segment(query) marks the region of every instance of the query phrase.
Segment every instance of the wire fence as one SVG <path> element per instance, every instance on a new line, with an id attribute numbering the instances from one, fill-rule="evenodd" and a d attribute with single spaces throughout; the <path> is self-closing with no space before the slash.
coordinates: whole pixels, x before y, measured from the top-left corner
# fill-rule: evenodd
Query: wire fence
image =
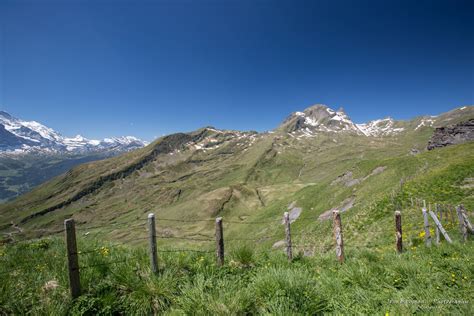
<path id="1" fill-rule="evenodd" d="M 118 232 L 123 240 L 107 244 L 107 247 L 101 246 L 70 251 L 68 255 L 93 257 L 94 255 L 117 250 L 124 246 L 134 246 L 153 237 L 164 242 L 156 250 L 156 254 L 176 253 L 219 254 L 217 232 L 212 236 L 199 232 L 191 234 L 180 234 L 172 228 L 170 232 L 166 225 L 162 227 L 163 223 L 170 222 L 187 224 L 206 223 L 215 223 L 217 219 L 211 218 L 183 219 L 163 217 L 158 216 L 155 220 L 160 228 L 155 234 L 150 234 L 150 220 L 137 218 L 111 223 L 101 223 L 92 225 L 86 222 L 78 222 L 75 226 L 75 231 L 85 238 L 93 240 L 103 236 L 104 232 Z M 237 230 L 230 230 L 230 235 L 222 235 L 222 249 L 224 244 L 255 243 L 266 243 L 266 248 L 252 249 L 255 253 L 278 252 L 289 255 L 292 251 L 311 249 L 327 250 L 327 245 L 307 237 L 312 231 L 323 230 L 332 235 L 329 229 L 334 228 L 330 216 L 324 219 L 317 215 L 291 216 L 287 215 L 289 220 L 279 217 L 255 220 L 237 219 L 222 220 L 226 229 L 232 228 L 236 225 L 263 226 L 260 230 L 252 236 L 235 235 Z M 406 210 L 419 210 L 424 209 L 433 211 L 449 233 L 459 228 L 458 208 L 448 203 L 429 202 L 405 193 L 400 204 Z M 367 206 L 368 212 L 356 214 L 344 227 L 350 237 L 364 236 L 363 227 L 359 224 L 370 219 L 371 214 L 381 206 L 376 200 Z M 415 221 L 410 219 L 405 222 L 402 237 L 410 242 L 414 239 L 423 239 L 422 233 L 428 228 L 422 223 L 422 217 L 417 216 Z M 24 229 L 17 226 L 12 226 L 18 234 L 41 236 L 63 234 L 66 228 L 50 229 Z M 371 225 L 364 231 L 373 235 L 394 234 L 395 231 L 384 226 Z M 78 266 L 78 270 L 102 266 L 113 265 L 127 262 L 131 258 L 94 263 Z M 15 240 L 12 233 L 6 240 L 8 245 L 35 242 L 31 239 Z M 292 230 L 290 237 L 289 227 L 296 223 L 309 225 L 298 226 L 299 230 Z M 199 246 L 193 249 L 188 246 L 193 244 Z M 222 250 L 222 257 L 228 251 L 226 246 L 226 251 Z M 185 244 L 173 244 L 175 240 Z M 11 273 L 13 271 L 0 273 L 0 275 Z M 212 243 L 216 244 L 217 249 L 213 249 Z M 401 193 L 394 191 L 393 196 Z M 367 241 L 365 245 L 369 245 L 372 241 Z M 189 247 L 171 247 L 181 245 Z"/>

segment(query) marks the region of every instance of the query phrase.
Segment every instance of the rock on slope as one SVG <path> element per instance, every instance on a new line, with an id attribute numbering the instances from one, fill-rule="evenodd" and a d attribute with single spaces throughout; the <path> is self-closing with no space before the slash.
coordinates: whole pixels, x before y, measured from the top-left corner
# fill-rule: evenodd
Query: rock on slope
<path id="1" fill-rule="evenodd" d="M 445 127 L 436 128 L 436 129 L 428 144 L 427 149 L 430 150 L 437 148 L 451 145 L 458 144 L 474 140 L 474 119 L 470 119 L 470 120 L 453 125 Z"/>

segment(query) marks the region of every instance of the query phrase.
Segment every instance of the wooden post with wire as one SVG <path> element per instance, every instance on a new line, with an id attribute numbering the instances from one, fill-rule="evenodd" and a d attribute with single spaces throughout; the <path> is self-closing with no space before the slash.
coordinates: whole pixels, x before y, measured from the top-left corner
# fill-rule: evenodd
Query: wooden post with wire
<path id="1" fill-rule="evenodd" d="M 423 201 L 423 206 L 422 211 L 424 223 L 425 239 L 425 243 L 427 247 L 430 247 L 431 245 L 431 237 L 429 223 L 428 218 L 428 214 L 426 208 L 426 203 L 424 199 Z"/>
<path id="2" fill-rule="evenodd" d="M 77 247 L 76 237 L 75 230 L 75 223 L 73 219 L 68 219 L 64 221 L 65 229 L 65 235 L 67 254 L 68 266 L 69 278 L 71 297 L 74 299 L 81 295 L 80 276 Z"/>
<path id="3" fill-rule="evenodd" d="M 338 210 L 334 210 L 333 213 L 334 230 L 334 234 L 336 245 L 336 256 L 339 262 L 342 263 L 344 262 L 344 249 L 343 238 L 342 227 L 341 218 L 340 214 Z"/>
<path id="4" fill-rule="evenodd" d="M 157 251 L 156 234 L 155 215 L 152 213 L 148 214 L 149 237 L 149 248 L 150 262 L 151 268 L 153 273 L 156 274 L 158 273 L 158 264 Z"/>
<path id="5" fill-rule="evenodd" d="M 466 242 L 467 238 L 467 225 L 465 221 L 461 210 L 462 208 L 462 206 L 460 205 L 456 207 L 456 210 L 459 222 L 459 227 L 461 234 L 461 240 L 462 242 Z"/>
<path id="6" fill-rule="evenodd" d="M 396 238 L 396 248 L 398 253 L 402 253 L 403 249 L 402 230 L 401 212 L 397 210 L 396 212 L 395 210 L 395 218 Z"/>
<path id="7" fill-rule="evenodd" d="M 465 224 L 467 228 L 470 232 L 472 234 L 474 234 L 474 231 L 473 226 L 470 221 L 466 212 L 463 206 L 464 205 L 460 205 L 460 208 L 461 214 L 464 220 Z"/>
<path id="8" fill-rule="evenodd" d="M 286 237 L 286 253 L 289 261 L 292 261 L 293 257 L 292 252 L 292 245 L 291 234 L 289 212 L 284 212 L 285 235 Z"/>
<path id="9" fill-rule="evenodd" d="M 219 218 L 216 218 L 215 226 L 216 232 L 215 231 L 216 245 L 216 253 L 217 265 L 219 266 L 223 266 L 224 264 L 224 239 L 223 232 L 222 217 L 217 217 Z"/>

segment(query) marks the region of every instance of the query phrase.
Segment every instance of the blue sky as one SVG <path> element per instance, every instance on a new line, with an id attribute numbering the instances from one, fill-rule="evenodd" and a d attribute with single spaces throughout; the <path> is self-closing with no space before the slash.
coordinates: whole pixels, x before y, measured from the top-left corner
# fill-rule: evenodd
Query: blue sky
<path id="1" fill-rule="evenodd" d="M 106 1 L 44 1 L 1 0 L 0 5 L 0 108 L 18 117 L 41 122 L 68 136 L 79 134 L 92 138 L 125 135 L 134 135 L 147 140 L 177 131 L 190 131 L 209 124 L 221 128 L 262 131 L 274 128 L 290 113 L 316 103 L 324 103 L 334 108 L 343 107 L 355 123 L 388 116 L 404 119 L 423 114 L 436 114 L 463 105 L 474 103 L 474 1 L 443 1 L 200 1 Z"/>

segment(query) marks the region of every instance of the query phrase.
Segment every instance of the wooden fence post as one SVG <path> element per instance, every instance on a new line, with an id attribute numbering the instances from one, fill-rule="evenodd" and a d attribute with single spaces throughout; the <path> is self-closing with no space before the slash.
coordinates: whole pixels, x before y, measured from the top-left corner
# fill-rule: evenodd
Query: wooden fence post
<path id="1" fill-rule="evenodd" d="M 472 225 L 463 206 L 464 205 L 460 205 L 460 208 L 461 214 L 463 218 L 467 228 L 470 232 L 472 234 L 474 234 L 474 230 Z"/>
<path id="2" fill-rule="evenodd" d="M 148 214 L 149 237 L 149 251 L 151 268 L 154 274 L 158 274 L 158 266 L 157 249 L 156 236 L 156 232 L 155 217 L 153 213 Z"/>
<path id="3" fill-rule="evenodd" d="M 432 218 L 434 221 L 438 229 L 437 232 L 438 235 L 436 236 L 437 238 L 437 243 L 439 243 L 440 235 L 439 237 L 439 233 L 440 231 L 443 235 L 446 241 L 447 241 L 450 243 L 452 243 L 452 241 L 444 228 L 441 223 L 436 216 L 436 215 L 434 212 L 430 211 L 429 213 Z"/>
<path id="4" fill-rule="evenodd" d="M 80 276 L 77 247 L 76 237 L 75 230 L 75 224 L 73 219 L 68 219 L 64 221 L 65 229 L 65 234 L 67 254 L 68 264 L 69 278 L 71 297 L 74 299 L 81 295 Z"/>
<path id="5" fill-rule="evenodd" d="M 467 226 L 461 211 L 461 207 L 460 205 L 456 207 L 456 210 L 459 222 L 459 227 L 461 234 L 461 240 L 462 242 L 466 242 L 467 238 Z"/>
<path id="6" fill-rule="evenodd" d="M 215 228 L 216 230 L 215 234 L 216 240 L 216 247 L 217 265 L 219 266 L 223 266 L 224 264 L 224 241 L 223 232 L 222 219 L 223 218 L 220 217 L 216 218 L 216 220 L 215 224 L 216 224 Z"/>
<path id="7" fill-rule="evenodd" d="M 431 245 L 431 236 L 429 226 L 428 215 L 427 213 L 425 200 L 423 200 L 423 206 L 422 211 L 424 222 L 425 240 L 425 242 L 426 246 L 430 247 Z"/>
<path id="8" fill-rule="evenodd" d="M 334 229 L 334 233 L 336 244 L 336 256 L 339 262 L 342 263 L 344 262 L 344 251 L 343 236 L 341 219 L 340 214 L 338 210 L 334 210 L 333 213 Z"/>
<path id="9" fill-rule="evenodd" d="M 402 253 L 403 249 L 402 232 L 401 212 L 399 211 L 395 211 L 395 218 L 396 238 L 396 248 L 398 253 Z"/>
<path id="10" fill-rule="evenodd" d="M 287 256 L 289 261 L 292 261 L 293 257 L 292 256 L 292 246 L 291 235 L 290 222 L 289 213 L 285 211 L 284 216 L 285 231 L 286 241 L 286 250 Z"/>

